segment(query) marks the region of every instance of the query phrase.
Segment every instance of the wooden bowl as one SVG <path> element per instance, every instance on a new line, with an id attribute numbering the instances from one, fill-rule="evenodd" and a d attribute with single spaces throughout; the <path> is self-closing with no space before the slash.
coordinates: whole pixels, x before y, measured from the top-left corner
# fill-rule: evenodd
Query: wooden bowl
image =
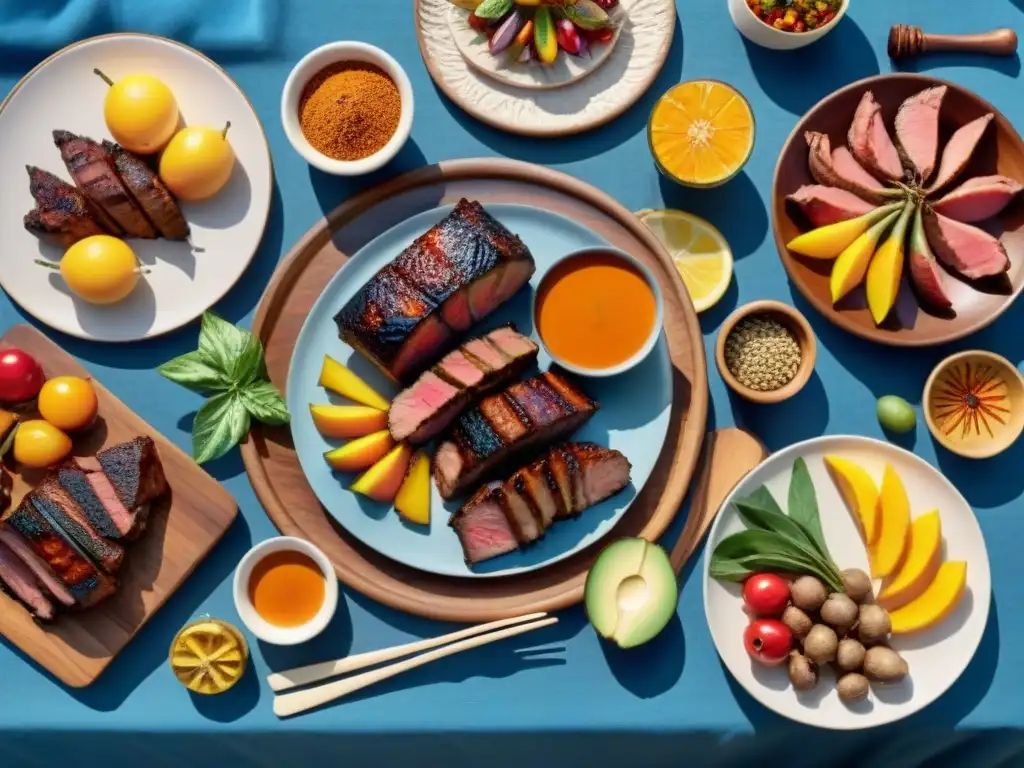
<path id="1" fill-rule="evenodd" d="M 740 396 L 752 402 L 766 404 L 784 401 L 799 392 L 810 378 L 816 359 L 816 339 L 808 322 L 802 314 L 791 306 L 772 300 L 760 300 L 743 305 L 732 313 L 722 324 L 717 338 L 715 355 L 718 370 L 728 386 Z M 754 315 L 764 315 L 778 322 L 789 330 L 797 340 L 801 353 L 801 363 L 795 376 L 788 384 L 776 390 L 768 391 L 758 391 L 742 385 L 729 370 L 725 360 L 725 346 L 727 338 L 739 321 Z"/>
<path id="2" fill-rule="evenodd" d="M 876 327 L 869 313 L 862 287 L 857 289 L 834 309 L 828 284 L 832 261 L 805 259 L 789 252 L 785 243 L 810 228 L 798 213 L 790 209 L 785 198 L 803 185 L 815 183 L 809 172 L 805 131 L 828 133 L 833 147 L 845 145 L 847 131 L 860 98 L 867 89 L 872 91 L 881 106 L 887 128 L 892 134 L 895 112 L 906 98 L 931 86 L 943 84 L 949 88 L 941 111 L 940 146 L 944 147 L 951 134 L 964 124 L 990 112 L 996 116 L 977 149 L 971 163 L 959 179 L 998 173 L 1024 182 L 1024 143 L 1009 121 L 989 103 L 958 85 L 927 76 L 912 74 L 888 74 L 865 79 L 837 91 L 820 102 L 798 124 L 784 146 L 776 168 L 773 191 L 773 229 L 782 262 L 798 290 L 824 316 L 847 331 L 876 342 L 894 346 L 933 346 L 959 339 L 990 324 L 1009 307 L 1024 286 L 1024 203 L 1018 198 L 991 222 L 993 234 L 1001 234 L 1012 266 L 1004 277 L 969 283 L 951 276 L 946 282 L 956 313 L 940 317 L 920 307 L 905 279 L 895 309 L 882 327 Z"/>
<path id="3" fill-rule="evenodd" d="M 948 450 L 966 458 L 980 459 L 995 456 L 1010 447 L 1024 431 L 1024 378 L 1013 364 L 1003 357 L 986 351 L 972 350 L 952 355 L 939 363 L 927 379 L 922 400 L 926 423 L 935 440 Z"/>

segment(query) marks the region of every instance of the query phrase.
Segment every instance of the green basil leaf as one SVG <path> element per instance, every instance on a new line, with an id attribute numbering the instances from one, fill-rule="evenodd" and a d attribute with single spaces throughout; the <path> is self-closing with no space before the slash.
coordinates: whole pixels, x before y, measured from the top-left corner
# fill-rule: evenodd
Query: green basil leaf
<path id="1" fill-rule="evenodd" d="M 741 564 L 736 560 L 728 558 L 712 558 L 709 568 L 709 575 L 716 580 L 736 582 L 743 582 L 754 572 Z"/>
<path id="2" fill-rule="evenodd" d="M 230 382 L 239 386 L 245 386 L 255 380 L 262 371 L 264 350 L 261 341 L 251 333 L 224 320 L 211 311 L 206 311 L 202 318 L 202 325 L 199 340 L 199 353 L 210 365 L 226 374 Z"/>
<path id="3" fill-rule="evenodd" d="M 828 563 L 835 568 L 824 537 L 814 485 L 805 462 L 801 456 L 794 463 L 789 487 L 788 502 L 789 517 L 798 524 L 807 534 L 809 539 Z"/>
<path id="4" fill-rule="evenodd" d="M 807 574 L 820 578 L 819 572 L 811 564 L 794 561 L 784 556 L 770 553 L 764 553 L 733 559 L 724 559 L 718 563 L 716 570 L 724 575 L 714 577 L 726 580 L 737 580 L 732 578 L 728 578 L 729 574 L 739 574 L 744 571 L 748 577 L 752 573 L 760 571 L 788 574 Z"/>
<path id="5" fill-rule="evenodd" d="M 273 426 L 277 426 L 289 423 L 290 416 L 284 400 L 278 389 L 267 379 L 256 381 L 237 391 L 242 403 L 251 416 L 264 423 Z"/>
<path id="6" fill-rule="evenodd" d="M 744 500 L 763 509 L 776 512 L 779 514 L 784 514 L 783 510 L 778 504 L 766 486 L 763 485 L 759 487 Z"/>
<path id="7" fill-rule="evenodd" d="M 236 392 L 219 393 L 211 398 L 199 409 L 194 420 L 192 431 L 193 458 L 200 464 L 223 456 L 243 438 L 249 430 L 250 422 L 249 414 Z"/>
<path id="8" fill-rule="evenodd" d="M 742 518 L 749 528 L 774 532 L 788 539 L 796 545 L 812 554 L 818 555 L 815 545 L 806 531 L 787 515 L 764 509 L 747 501 L 740 500 L 735 503 L 736 508 Z"/>
<path id="9" fill-rule="evenodd" d="M 166 378 L 201 394 L 225 390 L 230 387 L 231 381 L 224 372 L 210 364 L 200 352 L 193 351 L 174 358 L 158 367 L 158 372 Z"/>
<path id="10" fill-rule="evenodd" d="M 514 4 L 514 0 L 484 0 L 476 9 L 474 13 L 478 18 L 493 19 L 497 19 L 509 13 L 513 8 Z"/>
<path id="11" fill-rule="evenodd" d="M 818 556 L 787 537 L 773 531 L 757 529 L 750 529 L 725 537 L 716 547 L 712 554 L 712 558 L 740 560 L 744 557 L 766 555 L 779 556 L 785 559 L 786 566 L 775 567 L 793 572 L 812 573 L 821 579 L 835 591 L 841 590 L 841 579 Z"/>

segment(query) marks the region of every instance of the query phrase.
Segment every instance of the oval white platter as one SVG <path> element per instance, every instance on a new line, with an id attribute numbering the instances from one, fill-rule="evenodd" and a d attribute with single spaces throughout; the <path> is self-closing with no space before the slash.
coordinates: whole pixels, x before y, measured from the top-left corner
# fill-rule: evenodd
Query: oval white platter
<path id="1" fill-rule="evenodd" d="M 780 715 L 800 723 L 828 729 L 849 730 L 873 727 L 900 720 L 924 708 L 947 691 L 965 670 L 979 646 L 987 622 L 991 596 L 990 566 L 984 539 L 973 511 L 949 480 L 921 458 L 891 444 L 856 436 L 828 436 L 801 442 L 772 455 L 748 475 L 729 495 L 709 535 L 703 582 L 706 618 L 718 652 L 730 673 L 753 698 Z M 967 561 L 967 589 L 952 615 L 925 632 L 892 637 L 891 646 L 907 660 L 911 674 L 900 684 L 883 687 L 873 685 L 868 699 L 848 706 L 838 699 L 833 672 L 824 668 L 816 689 L 801 694 L 792 689 L 785 666 L 767 667 L 752 661 L 745 651 L 741 635 L 749 622 L 742 605 L 741 585 L 713 580 L 708 574 L 711 552 L 723 538 L 746 528 L 731 503 L 765 484 L 784 510 L 794 461 L 803 456 L 813 481 L 827 545 L 838 567 L 868 569 L 867 554 L 858 530 L 824 464 L 823 455 L 837 454 L 861 464 L 878 483 L 885 463 L 890 463 L 905 485 L 913 518 L 937 508 L 940 513 L 945 559 Z"/>
<path id="2" fill-rule="evenodd" d="M 8 187 L 0 200 L 0 227 L 7 256 L 0 260 L 0 285 L 23 310 L 46 325 L 76 337 L 107 342 L 125 342 L 161 335 L 188 323 L 223 297 L 242 275 L 259 247 L 269 214 L 273 183 L 269 146 L 258 117 L 241 89 L 220 67 L 194 49 L 164 38 L 135 34 L 114 34 L 83 40 L 52 55 L 24 77 L 0 106 L 0 176 Z M 164 80 L 176 96 L 184 124 L 220 126 L 231 121 L 228 138 L 236 154 L 236 166 L 228 185 L 208 201 L 180 204 L 192 232 L 192 243 L 133 239 L 128 241 L 149 272 L 126 300 L 111 306 L 91 305 L 71 295 L 56 272 L 34 264 L 36 257 L 58 263 L 62 249 L 42 242 L 23 228 L 22 218 L 34 205 L 25 168 L 30 163 L 71 182 L 50 132 L 61 128 L 99 140 L 111 138 L 104 121 L 103 106 L 107 85 L 92 71 L 97 67 L 113 79 L 133 73 L 147 73 Z"/>

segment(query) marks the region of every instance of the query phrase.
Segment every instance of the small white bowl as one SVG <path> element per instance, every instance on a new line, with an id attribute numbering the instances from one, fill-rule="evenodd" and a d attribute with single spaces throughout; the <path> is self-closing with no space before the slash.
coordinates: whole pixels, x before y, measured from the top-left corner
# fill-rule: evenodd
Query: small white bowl
<path id="1" fill-rule="evenodd" d="M 615 376 L 632 369 L 645 359 L 657 343 L 662 331 L 664 319 L 664 311 L 663 296 L 656 277 L 646 266 L 626 252 L 610 246 L 592 246 L 571 252 L 556 260 L 540 279 L 532 300 L 531 314 L 541 345 L 556 364 L 564 369 L 581 376 L 599 378 Z M 551 274 L 561 265 L 570 260 L 594 253 L 604 254 L 620 259 L 640 273 L 653 293 L 655 301 L 655 316 L 653 326 L 649 336 L 644 344 L 632 357 L 617 365 L 606 368 L 596 369 L 582 367 L 569 362 L 553 352 L 545 342 L 540 332 L 537 316 L 538 302 L 542 287 Z"/>
<path id="2" fill-rule="evenodd" d="M 337 577 L 329 560 L 321 550 L 304 540 L 293 537 L 277 537 L 266 540 L 255 546 L 242 558 L 235 572 L 233 583 L 234 600 L 237 612 L 248 630 L 261 640 L 276 645 L 296 645 L 315 638 L 330 622 L 336 610 L 339 591 Z M 320 611 L 306 624 L 295 627 L 278 627 L 264 620 L 257 612 L 251 601 L 249 586 L 253 570 L 257 563 L 270 554 L 279 551 L 294 551 L 307 555 L 317 564 L 325 580 L 325 596 Z"/>
<path id="3" fill-rule="evenodd" d="M 739 32 L 750 41 L 763 47 L 775 50 L 795 50 L 811 44 L 819 40 L 829 33 L 844 18 L 849 6 L 849 0 L 844 0 L 835 18 L 827 24 L 811 31 L 798 33 L 781 31 L 765 23 L 754 14 L 747 4 L 746 0 L 727 0 L 730 14 Z"/>
<path id="4" fill-rule="evenodd" d="M 395 157 L 407 141 L 411 132 L 414 110 L 413 89 L 407 73 L 391 55 L 376 46 L 354 41 L 342 41 L 327 44 L 311 51 L 296 64 L 285 82 L 281 103 L 281 117 L 285 134 L 296 151 L 311 165 L 328 174 L 343 176 L 363 175 L 380 169 Z M 384 147 L 372 155 L 356 161 L 344 161 L 331 158 L 316 150 L 306 139 L 299 124 L 298 107 L 303 90 L 308 82 L 323 69 L 338 62 L 361 62 L 375 65 L 388 74 L 397 85 L 401 100 L 401 114 L 396 132 Z"/>

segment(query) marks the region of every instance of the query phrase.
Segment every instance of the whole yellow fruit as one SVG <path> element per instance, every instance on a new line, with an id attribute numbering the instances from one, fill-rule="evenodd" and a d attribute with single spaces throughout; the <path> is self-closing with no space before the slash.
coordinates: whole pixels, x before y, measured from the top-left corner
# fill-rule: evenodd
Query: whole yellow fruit
<path id="1" fill-rule="evenodd" d="M 175 97 L 167 85 L 155 77 L 145 74 L 132 74 L 112 83 L 107 93 L 104 104 L 104 115 L 108 128 L 116 141 L 129 151 L 141 154 L 153 154 L 160 151 L 173 136 L 179 122 L 179 112 Z"/>
<path id="2" fill-rule="evenodd" d="M 31 468 L 41 468 L 53 465 L 68 456 L 72 449 L 72 441 L 66 434 L 48 422 L 40 419 L 26 421 L 20 424 L 14 437 L 13 456 L 17 462 Z"/>
<path id="3" fill-rule="evenodd" d="M 138 260 L 131 248 L 123 240 L 107 235 L 94 235 L 77 242 L 67 250 L 60 263 L 60 272 L 71 291 L 84 300 L 94 304 L 112 304 L 124 299 L 136 287 L 140 274 Z"/>
<path id="4" fill-rule="evenodd" d="M 48 422 L 59 429 L 71 432 L 83 429 L 92 425 L 96 418 L 98 409 L 98 398 L 89 380 L 73 376 L 61 376 L 46 380 L 38 396 L 38 409 L 41 416 Z"/>
<path id="5" fill-rule="evenodd" d="M 232 173 L 236 156 L 226 137 L 228 127 L 221 130 L 204 126 L 186 127 L 173 136 L 160 159 L 159 176 L 171 192 L 180 199 L 190 201 L 204 200 L 216 194 L 228 181 Z"/>

